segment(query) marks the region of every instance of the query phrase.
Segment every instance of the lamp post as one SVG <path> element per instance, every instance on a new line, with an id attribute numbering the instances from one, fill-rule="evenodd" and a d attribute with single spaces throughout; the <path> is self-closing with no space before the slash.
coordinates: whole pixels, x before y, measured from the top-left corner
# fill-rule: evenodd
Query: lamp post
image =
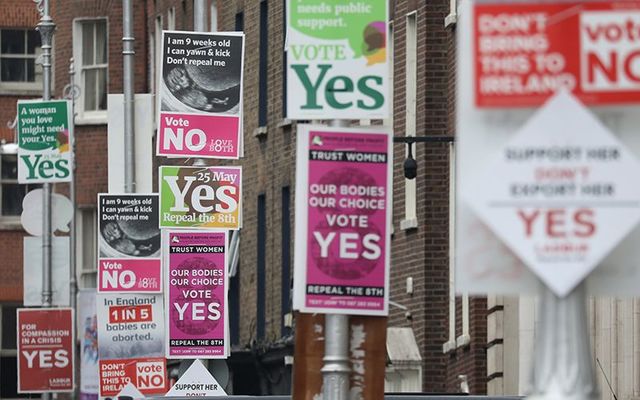
<path id="1" fill-rule="evenodd" d="M 43 240 L 42 244 L 43 274 L 42 307 L 50 307 L 52 304 L 52 270 L 51 266 L 52 252 L 51 243 L 52 243 L 51 220 L 51 195 L 52 185 L 49 183 L 43 183 Z M 47 101 L 51 99 L 51 56 L 52 42 L 55 29 L 55 25 L 50 14 L 50 4 L 49 0 L 34 0 L 41 17 L 37 27 L 41 37 L 43 77 L 43 100 Z M 51 393 L 43 393 L 42 398 L 45 400 L 51 399 Z"/>
<path id="2" fill-rule="evenodd" d="M 126 193 L 131 193 L 135 192 L 135 156 L 134 145 L 135 141 L 134 122 L 134 62 L 135 52 L 134 48 L 133 21 L 132 0 L 123 0 L 122 4 L 123 10 L 123 35 L 122 39 L 123 45 L 123 86 L 124 108 L 124 140 L 125 164 L 124 168 L 125 180 L 124 184 Z"/>

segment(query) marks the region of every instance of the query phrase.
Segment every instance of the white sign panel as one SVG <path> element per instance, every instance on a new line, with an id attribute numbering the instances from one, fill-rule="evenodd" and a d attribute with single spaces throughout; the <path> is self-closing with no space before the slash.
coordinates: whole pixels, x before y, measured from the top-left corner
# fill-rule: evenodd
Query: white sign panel
<path id="1" fill-rule="evenodd" d="M 637 183 L 637 177 L 640 173 L 640 164 L 612 134 L 570 93 L 561 90 L 549 101 L 502 147 L 489 166 L 479 177 L 462 188 L 461 196 L 486 225 L 514 251 L 557 295 L 564 296 L 579 283 L 640 220 L 640 187 Z M 463 261 L 473 256 L 468 253 Z"/>
<path id="2" fill-rule="evenodd" d="M 559 293 L 565 293 L 591 271 L 587 281 L 587 289 L 594 294 L 640 294 L 640 269 L 637 265 L 640 255 L 640 229 L 637 225 L 637 195 L 634 188 L 627 186 L 638 173 L 635 158 L 640 152 L 640 138 L 637 134 L 640 118 L 636 106 L 583 107 L 587 99 L 574 100 L 566 94 L 554 99 L 555 106 L 564 108 L 543 110 L 510 106 L 486 107 L 476 97 L 477 60 L 473 59 L 474 45 L 472 1 L 461 1 L 459 8 L 457 103 L 456 229 L 456 283 L 458 292 L 515 294 L 536 293 L 539 277 Z M 541 160 L 515 161 L 506 157 L 506 150 L 511 147 L 524 148 L 536 143 L 539 148 L 566 147 L 579 147 L 582 158 L 561 161 Z M 509 184 L 559 187 L 574 184 L 576 192 L 546 196 L 547 189 L 515 198 L 523 191 L 509 192 Z M 565 250 L 568 257 L 547 257 L 557 244 L 556 250 Z M 551 180 L 548 172 L 550 167 L 558 167 L 561 175 Z M 601 146 L 602 154 L 587 156 L 584 152 Z M 588 176 L 580 175 L 581 168 L 588 167 Z M 531 221 L 529 235 L 527 230 L 526 217 Z M 580 246 L 586 244 L 588 248 L 581 253 Z M 535 175 L 538 167 L 547 168 L 541 172 Z M 534 209 L 539 209 L 540 214 L 534 217 Z M 517 206 L 523 210 L 519 217 Z M 536 267 L 536 275 L 529 268 Z M 577 236 L 591 234 L 590 238 Z"/>
<path id="3" fill-rule="evenodd" d="M 24 284 L 23 291 L 23 302 L 24 306 L 42 306 L 43 265 L 42 260 L 42 237 L 29 237 L 27 236 L 23 238 L 23 280 Z M 59 306 L 69 306 L 70 302 L 69 271 L 69 254 L 70 246 L 68 237 L 52 237 L 52 305 Z"/>
<path id="4" fill-rule="evenodd" d="M 177 397 L 192 396 L 196 397 L 213 396 L 226 396 L 227 394 L 220 385 L 203 364 L 200 360 L 195 360 L 192 364 L 166 395 L 166 397 Z"/>

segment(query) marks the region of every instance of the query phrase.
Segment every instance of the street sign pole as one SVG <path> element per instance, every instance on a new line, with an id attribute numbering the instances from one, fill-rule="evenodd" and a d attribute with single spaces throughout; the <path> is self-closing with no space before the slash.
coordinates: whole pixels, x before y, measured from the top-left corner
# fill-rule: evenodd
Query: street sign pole
<path id="1" fill-rule="evenodd" d="M 321 370 L 323 377 L 323 387 L 322 391 L 324 400 L 347 400 L 349 393 L 349 380 L 350 368 L 349 364 L 350 360 L 349 355 L 349 315 L 327 314 L 325 318 L 325 354 L 323 359 L 324 365 Z M 336 127 L 345 127 L 349 125 L 346 120 L 332 120 L 329 126 Z"/>
<path id="2" fill-rule="evenodd" d="M 123 0 L 123 35 L 122 39 L 123 45 L 123 67 L 124 71 L 123 75 L 124 119 L 124 134 L 125 166 L 124 170 L 125 180 L 125 193 L 131 193 L 135 192 L 135 151 L 134 147 L 135 143 L 134 105 L 134 63 L 135 51 L 134 47 L 133 20 L 132 0 Z"/>
<path id="3" fill-rule="evenodd" d="M 546 285 L 541 285 L 540 296 L 540 333 L 537 337 L 535 348 L 534 364 L 531 377 L 531 393 L 526 399 L 533 400 L 595 400 L 599 398 L 597 384 L 595 380 L 589 340 L 586 307 L 586 295 L 585 284 L 583 283 L 564 298 L 557 297 Z"/>
<path id="4" fill-rule="evenodd" d="M 194 0 L 193 4 L 194 4 L 193 16 L 194 18 L 194 32 L 202 32 L 206 31 L 207 20 L 206 5 L 209 2 L 206 0 Z M 193 166 L 206 166 L 204 159 L 196 158 L 193 162 Z"/>
<path id="5" fill-rule="evenodd" d="M 75 156 L 76 152 L 75 141 L 75 135 L 73 135 L 70 141 L 70 149 L 72 153 L 72 177 L 69 190 L 73 213 L 71 221 L 69 234 L 70 238 L 69 267 L 70 271 L 70 305 L 73 311 L 74 316 L 76 319 L 78 315 L 77 308 L 77 295 L 78 291 L 77 280 L 76 248 L 77 240 L 76 217 L 76 163 Z M 70 101 L 71 111 L 71 125 L 75 125 L 75 101 L 77 93 L 75 82 L 75 76 L 74 59 L 70 57 L 69 76 L 68 97 Z M 78 397 L 78 386 L 76 385 L 71 395 L 74 400 Z M 73 361 L 75 366 L 78 359 L 77 352 Z"/>
<path id="6" fill-rule="evenodd" d="M 43 243 L 42 247 L 43 267 L 43 279 L 42 302 L 42 307 L 50 307 L 52 304 L 52 299 L 51 248 L 52 237 L 51 226 L 51 183 L 43 183 Z M 51 97 L 51 59 L 52 39 L 54 34 L 55 26 L 50 15 L 49 0 L 41 0 L 36 4 L 41 16 L 37 28 L 41 36 L 43 79 L 43 100 L 48 101 Z M 42 398 L 45 400 L 51 399 L 51 393 L 43 393 Z"/>

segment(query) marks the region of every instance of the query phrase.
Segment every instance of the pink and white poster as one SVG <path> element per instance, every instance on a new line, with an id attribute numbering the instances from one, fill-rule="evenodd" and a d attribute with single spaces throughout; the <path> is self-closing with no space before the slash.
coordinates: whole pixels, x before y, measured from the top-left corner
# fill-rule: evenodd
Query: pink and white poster
<path id="1" fill-rule="evenodd" d="M 168 231 L 167 237 L 168 243 L 165 248 L 169 255 L 163 259 L 168 260 L 166 268 L 166 320 L 167 325 L 166 358 L 227 358 L 229 354 L 229 342 L 227 324 L 227 231 Z"/>
<path id="2" fill-rule="evenodd" d="M 389 240 L 391 221 L 392 153 L 392 138 L 390 132 L 383 129 L 373 130 L 362 128 L 331 128 L 299 124 L 297 156 L 295 238 L 305 238 L 295 246 L 294 308 L 303 312 L 360 315 L 387 315 L 389 290 Z"/>
<path id="3" fill-rule="evenodd" d="M 97 292 L 102 293 L 162 293 L 162 277 L 160 253 L 161 237 L 159 226 L 159 198 L 157 194 L 98 194 L 98 216 L 99 222 L 98 243 L 99 251 Z"/>
<path id="4" fill-rule="evenodd" d="M 172 157 L 195 157 L 235 159 L 241 157 L 242 107 L 242 93 L 244 50 L 244 34 L 240 32 L 213 33 L 197 32 L 163 31 L 162 61 L 158 95 L 159 99 L 157 155 Z"/>

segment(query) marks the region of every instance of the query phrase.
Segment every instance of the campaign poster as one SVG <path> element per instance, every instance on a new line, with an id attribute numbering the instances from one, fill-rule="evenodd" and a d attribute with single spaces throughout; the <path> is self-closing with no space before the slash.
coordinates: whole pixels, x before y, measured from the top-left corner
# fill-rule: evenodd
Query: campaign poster
<path id="1" fill-rule="evenodd" d="M 474 2 L 472 39 L 475 75 L 475 102 L 478 107 L 491 107 L 506 108 L 540 106 L 560 88 L 567 89 L 586 105 L 603 105 L 619 103 L 637 103 L 640 99 L 640 71 L 636 66 L 640 57 L 638 50 L 640 43 L 640 0 L 624 1 L 508 2 L 489 1 Z"/>
<path id="2" fill-rule="evenodd" d="M 78 332 L 80 347 L 80 383 L 79 387 L 81 400 L 97 400 L 99 391 L 98 342 L 98 329 L 96 307 L 96 289 L 81 289 L 78 293 L 77 301 L 78 311 Z"/>
<path id="3" fill-rule="evenodd" d="M 100 397 L 117 395 L 127 383 L 131 382 L 144 394 L 164 394 L 166 390 L 166 361 L 164 357 L 164 319 L 162 295 L 144 294 L 98 294 L 96 301 L 97 308 L 100 391 Z"/>
<path id="4" fill-rule="evenodd" d="M 168 262 L 166 270 L 166 311 L 167 337 L 166 358 L 227 358 L 229 351 L 227 307 L 227 259 L 228 255 L 227 242 L 227 231 L 214 232 L 192 231 L 169 231 L 167 235 L 168 242 L 166 246 L 168 254 L 165 258 Z"/>
<path id="5" fill-rule="evenodd" d="M 98 194 L 98 216 L 99 222 L 98 243 L 99 249 L 98 272 L 98 293 L 106 292 L 121 293 L 125 292 L 150 293 L 158 293 L 162 292 L 161 235 L 158 224 L 159 214 L 159 200 L 157 194 Z"/>
<path id="6" fill-rule="evenodd" d="M 320 126 L 300 125 L 298 133 L 296 184 L 296 209 L 295 232 L 297 238 L 302 238 L 295 249 L 294 307 L 302 312 L 336 313 L 358 315 L 388 315 L 389 271 L 392 183 L 392 139 L 389 131 L 358 128 L 329 128 Z"/>
<path id="7" fill-rule="evenodd" d="M 240 229 L 242 225 L 242 206 L 241 202 L 242 178 L 242 167 L 185 167 L 161 166 L 159 175 L 160 201 L 160 228 L 225 229 Z"/>
<path id="8" fill-rule="evenodd" d="M 35 100 L 18 100 L 17 105 L 18 162 L 18 183 L 23 184 L 63 182 L 70 182 L 72 178 L 72 151 L 69 144 L 72 143 L 73 129 L 70 100 L 53 100 L 49 101 Z"/>
<path id="9" fill-rule="evenodd" d="M 72 392 L 74 385 L 74 348 L 75 341 L 73 312 L 72 308 L 62 308 L 50 309 L 41 308 L 37 309 L 17 309 L 18 393 Z"/>
<path id="10" fill-rule="evenodd" d="M 160 106 L 158 128 L 157 155 L 162 156 L 236 159 L 241 156 L 242 97 L 243 87 L 244 36 L 242 32 L 209 33 L 197 32 L 163 31 L 161 75 L 159 92 Z"/>
<path id="11" fill-rule="evenodd" d="M 307 120 L 318 119 L 385 119 L 389 112 L 389 64 L 390 51 L 388 26 L 389 14 L 387 0 L 287 0 L 287 38 L 285 48 L 287 56 L 287 118 Z"/>

